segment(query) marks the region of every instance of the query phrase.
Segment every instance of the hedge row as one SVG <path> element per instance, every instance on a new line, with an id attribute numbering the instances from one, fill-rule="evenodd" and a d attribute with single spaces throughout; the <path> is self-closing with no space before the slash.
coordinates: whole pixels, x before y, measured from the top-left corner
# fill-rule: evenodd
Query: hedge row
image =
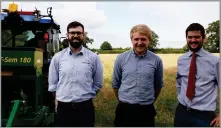
<path id="1" fill-rule="evenodd" d="M 158 54 L 162 54 L 177 53 L 184 53 L 186 52 L 182 49 L 156 49 L 153 51 L 151 51 Z M 127 50 L 100 50 L 90 49 L 94 52 L 98 52 L 100 54 L 118 54 L 122 53 L 126 51 L 129 51 Z"/>

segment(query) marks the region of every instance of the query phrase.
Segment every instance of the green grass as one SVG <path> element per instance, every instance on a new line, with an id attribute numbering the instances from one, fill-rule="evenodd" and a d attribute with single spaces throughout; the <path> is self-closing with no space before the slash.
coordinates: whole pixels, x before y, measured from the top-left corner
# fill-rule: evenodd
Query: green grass
<path id="1" fill-rule="evenodd" d="M 176 107 L 178 102 L 177 100 L 176 85 L 176 81 L 175 76 L 176 72 L 176 68 L 169 68 L 164 70 L 164 86 L 161 91 L 160 95 L 155 103 L 155 107 L 157 112 L 157 116 L 155 118 L 157 128 L 158 127 L 173 127 L 174 116 Z M 109 79 L 105 79 L 104 81 L 105 85 L 101 90 L 97 96 L 94 101 L 95 109 L 95 114 L 96 118 L 95 122 L 95 126 L 100 127 L 113 127 L 114 120 L 115 114 L 115 110 L 117 105 L 117 101 L 113 91 L 110 85 L 111 83 L 111 78 Z M 218 109 L 219 111 L 219 107 L 218 105 Z"/>
<path id="2" fill-rule="evenodd" d="M 155 107 L 157 112 L 156 121 L 156 126 L 173 126 L 173 120 L 175 109 L 177 104 L 176 93 L 176 88 L 175 83 L 176 85 L 175 76 L 176 69 L 172 68 L 164 71 L 164 86 L 156 102 L 155 103 Z M 96 126 L 103 127 L 110 127 L 114 126 L 113 123 L 114 123 L 115 111 L 117 105 L 117 101 L 113 91 L 110 85 L 111 83 L 111 78 L 109 79 L 104 79 L 105 86 L 101 89 L 100 93 L 97 96 L 94 101 L 96 114 Z"/>
<path id="3" fill-rule="evenodd" d="M 173 54 L 169 55 L 161 55 L 162 60 L 163 58 L 164 68 L 164 87 L 163 87 L 159 96 L 157 100 L 154 104 L 157 112 L 157 114 L 155 118 L 155 123 L 157 127 L 173 127 L 174 116 L 176 108 L 178 103 L 177 99 L 176 86 L 176 65 L 173 64 L 177 62 L 176 61 L 178 56 L 177 54 L 172 55 Z M 116 58 L 116 55 L 110 54 L 106 54 L 104 55 L 100 55 L 104 68 L 104 86 L 98 94 L 94 100 L 95 110 L 95 114 L 96 118 L 95 122 L 95 126 L 102 127 L 114 127 L 115 110 L 117 106 L 117 101 L 113 91 L 111 87 L 111 82 L 113 69 L 113 65 Z M 219 111 L 219 101 L 218 103 L 218 113 Z"/>
<path id="4" fill-rule="evenodd" d="M 117 105 L 117 101 L 113 91 L 111 87 L 109 87 L 105 86 L 99 93 L 95 99 L 94 101 L 96 116 L 95 114 L 96 122 L 96 126 L 103 127 L 109 127 L 113 126 L 113 123 L 115 115 L 115 109 Z"/>

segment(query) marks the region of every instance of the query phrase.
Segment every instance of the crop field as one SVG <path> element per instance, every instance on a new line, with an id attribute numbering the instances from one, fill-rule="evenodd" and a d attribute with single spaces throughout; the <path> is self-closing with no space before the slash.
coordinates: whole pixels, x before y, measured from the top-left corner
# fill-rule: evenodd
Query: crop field
<path id="1" fill-rule="evenodd" d="M 157 112 L 157 116 L 155 118 L 157 128 L 158 127 L 168 127 L 173 126 L 173 122 L 175 110 L 178 102 L 177 101 L 176 86 L 175 75 L 176 73 L 177 59 L 181 54 L 158 54 L 161 58 L 163 62 L 164 68 L 164 87 L 163 87 L 159 96 L 157 100 L 154 104 Z M 95 125 L 99 127 L 111 127 L 115 125 L 113 125 L 115 114 L 115 110 L 117 105 L 117 101 L 113 91 L 111 87 L 111 82 L 113 70 L 114 61 L 115 61 L 117 54 L 99 54 L 100 57 L 104 67 L 104 86 L 101 90 L 100 92 L 97 96 L 94 101 L 96 116 L 96 123 Z M 215 55 L 219 56 L 219 53 Z"/>

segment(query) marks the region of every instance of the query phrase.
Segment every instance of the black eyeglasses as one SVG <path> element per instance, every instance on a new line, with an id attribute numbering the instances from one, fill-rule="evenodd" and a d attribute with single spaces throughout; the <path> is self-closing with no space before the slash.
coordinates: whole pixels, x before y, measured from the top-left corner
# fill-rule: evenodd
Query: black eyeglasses
<path id="1" fill-rule="evenodd" d="M 77 31 L 73 31 L 71 32 L 67 32 L 72 35 L 78 34 L 76 35 L 82 35 L 84 33 L 82 32 Z"/>

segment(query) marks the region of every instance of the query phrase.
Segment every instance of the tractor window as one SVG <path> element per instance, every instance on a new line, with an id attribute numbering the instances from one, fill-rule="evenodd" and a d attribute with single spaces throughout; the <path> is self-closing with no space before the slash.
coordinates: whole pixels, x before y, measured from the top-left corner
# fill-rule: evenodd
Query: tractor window
<path id="1" fill-rule="evenodd" d="M 30 30 L 31 31 L 26 31 L 19 35 L 16 35 L 15 40 L 15 47 L 22 47 L 27 45 L 27 42 L 29 42 L 35 37 L 34 33 Z M 2 44 L 2 47 L 12 47 L 12 41 L 13 41 L 11 32 L 7 30 L 3 30 L 2 32 L 2 36 L 1 40 Z"/>

